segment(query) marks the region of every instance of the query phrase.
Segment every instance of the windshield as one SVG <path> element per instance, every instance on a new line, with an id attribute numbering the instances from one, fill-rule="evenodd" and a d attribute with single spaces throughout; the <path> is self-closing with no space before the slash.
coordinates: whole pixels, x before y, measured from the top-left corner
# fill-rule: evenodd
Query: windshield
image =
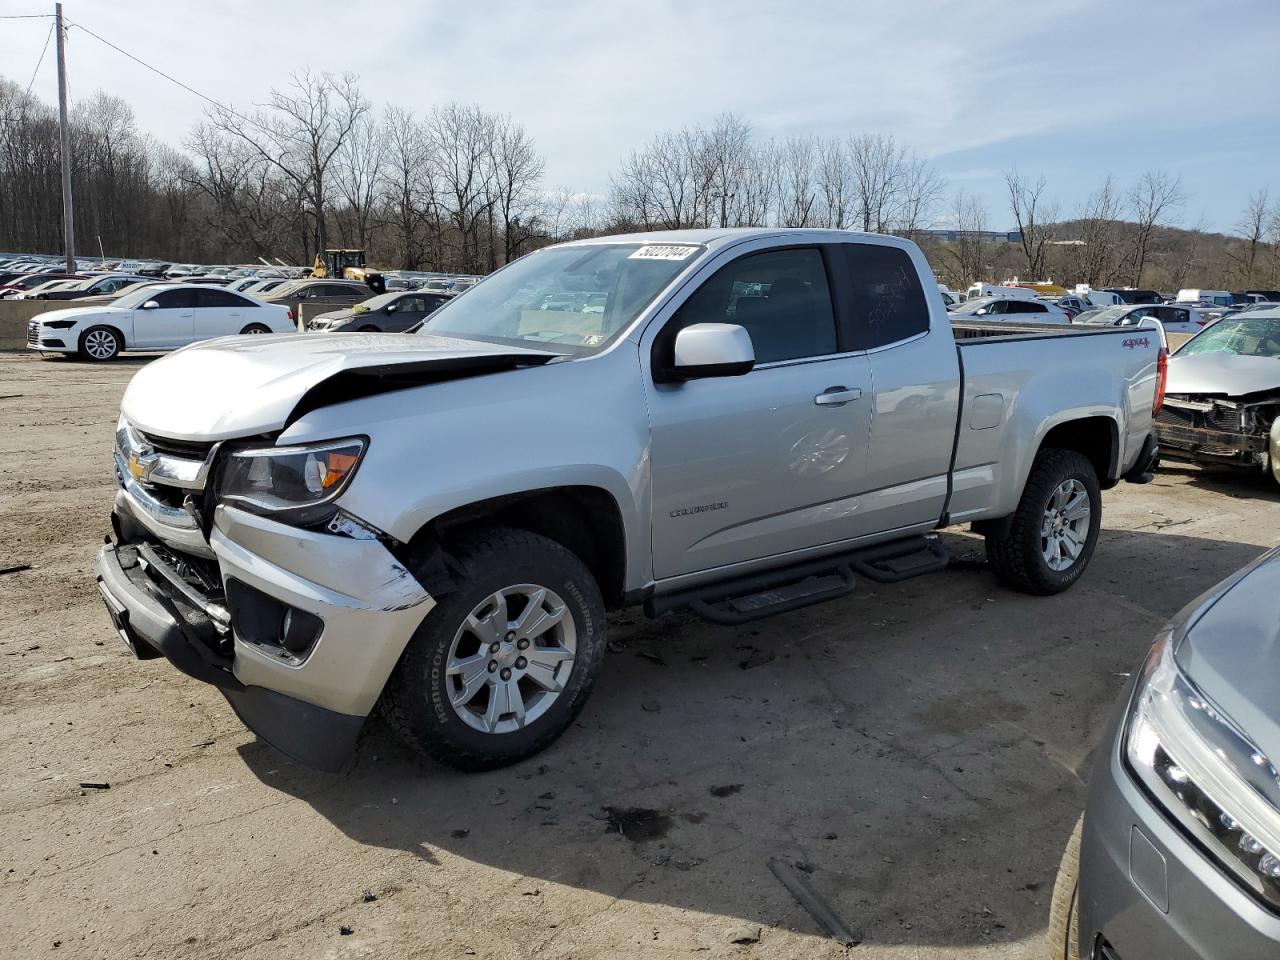
<path id="1" fill-rule="evenodd" d="M 953 316 L 958 315 L 975 315 L 981 310 L 989 306 L 1000 298 L 988 298 L 972 299 L 967 301 L 950 311 Z"/>
<path id="2" fill-rule="evenodd" d="M 377 310 L 396 300 L 405 294 L 402 290 L 378 295 L 356 304 L 351 308 L 353 312 L 363 312 Z"/>
<path id="3" fill-rule="evenodd" d="M 1086 324 L 1105 325 L 1113 324 L 1128 314 L 1131 309 L 1127 306 L 1115 306 L 1088 311 L 1077 316 L 1074 322 Z"/>
<path id="4" fill-rule="evenodd" d="M 133 308 L 139 306 L 153 296 L 159 288 L 167 288 L 165 284 L 153 283 L 145 283 L 119 297 L 114 302 L 113 306 L 124 308 Z"/>
<path id="5" fill-rule="evenodd" d="M 599 244 L 550 248 L 521 258 L 439 309 L 423 325 L 418 333 L 450 336 L 538 348 L 553 344 L 576 356 L 596 352 L 621 333 L 702 248 L 692 244 Z"/>
<path id="6" fill-rule="evenodd" d="M 1223 319 L 1190 340 L 1176 353 L 1181 356 L 1208 353 L 1226 353 L 1244 356 L 1267 357 L 1280 357 L 1280 317 L 1248 318 L 1242 317 Z"/>

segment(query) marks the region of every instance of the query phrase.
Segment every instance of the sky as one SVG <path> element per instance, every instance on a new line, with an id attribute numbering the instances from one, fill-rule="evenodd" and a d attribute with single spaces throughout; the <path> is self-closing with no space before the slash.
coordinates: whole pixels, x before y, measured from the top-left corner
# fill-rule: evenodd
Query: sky
<path id="1" fill-rule="evenodd" d="M 1122 187 L 1150 168 L 1181 175 L 1187 200 L 1175 219 L 1227 231 L 1238 221 L 1250 193 L 1266 185 L 1280 198 L 1280 100 L 1274 93 L 1280 42 L 1280 0 L 642 0 L 542 0 L 538 3 L 428 0 L 189 3 L 182 0 L 66 0 L 65 16 L 210 97 L 245 111 L 300 67 L 357 74 L 366 97 L 418 111 L 456 99 L 511 116 L 526 127 L 546 160 L 546 186 L 606 196 L 611 173 L 628 151 L 661 131 L 709 121 L 726 110 L 746 118 L 758 136 L 890 134 L 932 160 L 953 192 L 960 188 L 985 200 L 993 229 L 1010 225 L 1002 175 L 1008 168 L 1047 179 L 1047 192 L 1069 217 L 1109 173 Z M 72 27 L 67 41 L 71 101 L 102 89 L 131 103 L 140 128 L 179 147 L 202 113 L 203 101 Z M 0 18 L 0 74 L 25 85 L 32 79 L 50 21 Z M 52 42 L 34 79 L 34 94 L 57 102 Z M 51 12 L 51 1 L 0 0 L 0 17 Z"/>

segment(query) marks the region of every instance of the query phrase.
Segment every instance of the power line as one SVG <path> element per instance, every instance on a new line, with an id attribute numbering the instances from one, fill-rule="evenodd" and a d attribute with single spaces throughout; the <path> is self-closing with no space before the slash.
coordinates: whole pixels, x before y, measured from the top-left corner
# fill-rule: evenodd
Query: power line
<path id="1" fill-rule="evenodd" d="M 39 58 L 36 65 L 24 97 L 23 106 L 24 113 L 30 98 L 31 92 L 40 67 L 47 52 L 49 42 L 57 25 L 50 25 L 50 28 L 46 35 L 46 39 Z"/>
<path id="2" fill-rule="evenodd" d="M 0 15 L 0 20 L 34 19 L 48 18 L 52 19 L 55 16 L 52 14 L 35 14 L 31 15 Z"/>
<path id="3" fill-rule="evenodd" d="M 131 60 L 198 97 L 217 107 L 226 113 L 236 117 L 262 130 L 272 136 L 280 136 L 281 132 L 272 130 L 256 120 L 241 114 L 232 108 L 204 94 L 107 40 L 81 24 L 67 21 L 68 25 L 76 27 Z"/>

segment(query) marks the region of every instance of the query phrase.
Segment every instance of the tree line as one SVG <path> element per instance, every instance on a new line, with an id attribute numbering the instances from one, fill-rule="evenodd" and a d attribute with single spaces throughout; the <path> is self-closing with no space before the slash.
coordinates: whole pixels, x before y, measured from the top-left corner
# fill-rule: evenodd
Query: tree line
<path id="1" fill-rule="evenodd" d="M 374 107 L 353 76 L 301 71 L 249 113 L 211 105 L 178 150 L 140 132 L 129 104 L 102 91 L 74 105 L 71 117 L 76 246 L 80 255 L 147 257 L 196 262 L 254 262 L 261 258 L 308 264 L 317 251 L 332 246 L 365 248 L 371 263 L 394 268 L 487 272 L 538 246 L 570 238 L 627 230 L 752 225 L 809 226 L 889 232 L 919 240 L 940 277 L 954 284 L 1019 277 L 1163 288 L 1224 283 L 1276 287 L 1280 276 L 1280 206 L 1264 188 L 1251 195 L 1230 238 L 1177 223 L 1188 201 L 1179 178 L 1156 169 L 1125 185 L 1109 177 L 1076 208 L 1066 212 L 1045 181 L 1011 168 L 1004 176 L 1007 204 L 998 221 L 1017 230 L 1013 243 L 991 239 L 992 218 L 984 202 L 960 189 L 951 195 L 935 166 L 889 134 L 761 139 L 734 113 L 660 134 L 623 155 L 603 198 L 546 185 L 544 160 L 525 128 L 510 117 L 454 102 L 418 113 L 396 106 Z M 60 148 L 55 110 L 0 76 L 0 250 L 51 252 L 61 249 Z M 939 222 L 953 231 L 947 239 L 925 231 Z"/>

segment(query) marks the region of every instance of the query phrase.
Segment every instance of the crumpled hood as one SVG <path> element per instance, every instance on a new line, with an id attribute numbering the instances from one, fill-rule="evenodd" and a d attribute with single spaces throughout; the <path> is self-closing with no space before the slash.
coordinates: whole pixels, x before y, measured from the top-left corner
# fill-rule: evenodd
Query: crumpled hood
<path id="1" fill-rule="evenodd" d="M 1280 358 L 1244 356 L 1222 352 L 1172 356 L 1168 369 L 1167 393 L 1173 395 L 1219 394 L 1236 397 L 1272 390 L 1280 391 Z"/>
<path id="2" fill-rule="evenodd" d="M 1176 650 L 1176 662 L 1193 682 L 1274 761 L 1280 761 L 1280 551 L 1273 551 L 1239 579 L 1192 626 Z"/>
<path id="3" fill-rule="evenodd" d="M 328 334 L 237 336 L 200 342 L 150 363 L 134 376 L 120 404 L 124 415 L 141 431 L 178 440 L 211 441 L 259 434 L 282 429 L 301 400 L 322 385 L 355 379 L 368 386 L 363 392 L 380 392 L 379 380 L 393 380 L 401 387 L 460 375 L 473 375 L 544 362 L 557 356 L 553 353 L 439 336 L 375 334 L 333 336 Z M 332 402 L 360 395 L 360 386 L 333 397 Z"/>

